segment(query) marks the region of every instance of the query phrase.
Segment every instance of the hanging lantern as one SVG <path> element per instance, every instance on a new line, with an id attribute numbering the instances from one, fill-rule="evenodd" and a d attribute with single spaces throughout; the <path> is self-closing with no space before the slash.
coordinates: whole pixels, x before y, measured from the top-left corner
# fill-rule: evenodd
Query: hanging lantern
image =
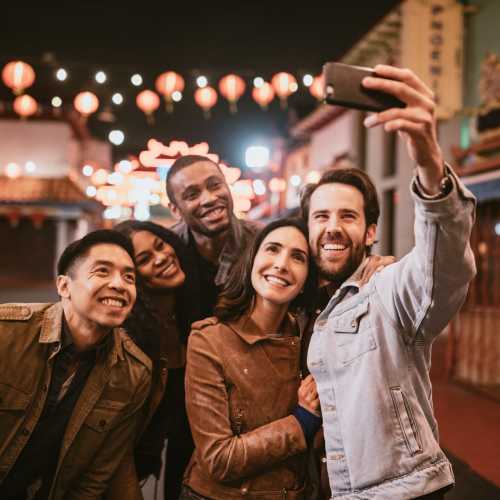
<path id="1" fill-rule="evenodd" d="M 273 87 L 268 83 L 264 81 L 264 84 L 257 88 L 256 86 L 252 91 L 252 96 L 254 100 L 258 103 L 263 110 L 267 110 L 269 103 L 275 98 L 275 93 Z"/>
<path id="2" fill-rule="evenodd" d="M 312 96 L 316 98 L 319 102 L 323 100 L 325 96 L 324 87 L 324 80 L 323 75 L 319 75 L 315 77 L 314 76 L 313 83 L 310 85 L 309 90 Z"/>
<path id="3" fill-rule="evenodd" d="M 234 74 L 230 74 L 222 78 L 219 82 L 219 90 L 222 95 L 229 101 L 230 105 L 230 113 L 236 113 L 237 109 L 236 103 L 243 94 L 245 90 L 246 86 L 244 80 L 239 76 Z"/>
<path id="4" fill-rule="evenodd" d="M 280 99 L 281 105 L 284 110 L 287 106 L 287 100 L 288 96 L 292 94 L 296 90 L 297 86 L 296 80 L 294 76 L 288 73 L 284 72 L 280 72 L 273 76 L 271 83 L 276 93 Z"/>
<path id="5" fill-rule="evenodd" d="M 2 73 L 2 78 L 6 86 L 12 89 L 13 92 L 17 95 L 21 94 L 23 90 L 29 87 L 34 83 L 35 77 L 34 69 L 28 64 L 21 61 L 12 61 L 4 66 Z"/>
<path id="6" fill-rule="evenodd" d="M 87 92 L 82 92 L 77 95 L 74 100 L 74 106 L 77 111 L 86 118 L 97 110 L 99 105 L 99 101 L 96 95 L 91 92 L 85 91 Z"/>
<path id="7" fill-rule="evenodd" d="M 148 123 L 151 125 L 154 123 L 153 113 L 159 108 L 160 104 L 160 99 L 158 95 L 154 92 L 150 90 L 144 90 L 138 94 L 136 98 L 136 103 L 139 108 L 144 112 L 147 118 Z"/>
<path id="8" fill-rule="evenodd" d="M 194 98 L 196 103 L 203 109 L 205 118 L 209 119 L 210 115 L 210 110 L 216 103 L 218 99 L 217 92 L 211 87 L 207 86 L 203 88 L 199 88 L 195 91 Z"/>
<path id="9" fill-rule="evenodd" d="M 32 97 L 26 94 L 16 97 L 13 103 L 13 108 L 16 113 L 22 118 L 26 118 L 36 113 L 38 109 L 38 105 L 36 100 Z"/>
<path id="10" fill-rule="evenodd" d="M 166 109 L 170 114 L 173 110 L 173 102 L 172 95 L 176 92 L 181 92 L 184 90 L 185 84 L 184 80 L 182 76 L 172 71 L 168 71 L 163 73 L 158 76 L 155 83 L 155 87 L 158 93 L 164 96 L 166 104 Z"/>

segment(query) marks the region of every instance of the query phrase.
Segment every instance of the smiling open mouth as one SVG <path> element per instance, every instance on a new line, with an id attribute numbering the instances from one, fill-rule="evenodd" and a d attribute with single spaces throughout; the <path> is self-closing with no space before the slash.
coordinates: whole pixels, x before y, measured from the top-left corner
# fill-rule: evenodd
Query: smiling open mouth
<path id="1" fill-rule="evenodd" d="M 286 280 L 282 278 L 276 276 L 270 275 L 265 275 L 264 278 L 268 283 L 282 287 L 285 287 L 290 286 L 290 283 Z"/>
<path id="2" fill-rule="evenodd" d="M 123 308 L 127 306 L 127 302 L 123 299 L 115 298 L 102 298 L 104 299 L 100 299 L 100 302 L 105 305 L 113 307 Z"/>
<path id="3" fill-rule="evenodd" d="M 175 262 L 176 261 L 172 261 L 155 276 L 158 278 L 164 278 L 169 277 L 173 274 L 175 273 L 177 266 Z"/>
<path id="4" fill-rule="evenodd" d="M 204 219 L 208 219 L 209 221 L 213 220 L 217 220 L 223 216 L 226 212 L 226 208 L 224 207 L 217 207 L 215 208 L 207 211 L 203 213 L 202 218 Z"/>
<path id="5" fill-rule="evenodd" d="M 342 251 L 347 249 L 348 247 L 348 245 L 341 244 L 335 243 L 337 244 L 332 243 L 329 243 L 321 245 L 322 249 L 328 251 Z"/>

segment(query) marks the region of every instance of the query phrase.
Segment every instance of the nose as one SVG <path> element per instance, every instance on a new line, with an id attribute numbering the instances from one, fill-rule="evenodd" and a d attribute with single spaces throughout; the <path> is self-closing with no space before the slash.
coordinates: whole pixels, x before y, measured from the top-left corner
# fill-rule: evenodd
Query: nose
<path id="1" fill-rule="evenodd" d="M 154 260 L 153 261 L 155 266 L 157 266 L 161 265 L 165 262 L 166 258 L 163 252 L 156 252 L 154 256 Z"/>
<path id="2" fill-rule="evenodd" d="M 327 234 L 332 235 L 337 235 L 342 232 L 342 230 L 340 220 L 336 215 L 331 215 L 329 219 L 327 224 L 326 229 Z"/>
<path id="3" fill-rule="evenodd" d="M 274 257 L 273 267 L 281 271 L 287 271 L 288 269 L 288 264 L 289 258 L 287 253 L 282 251 Z"/>
<path id="4" fill-rule="evenodd" d="M 206 189 L 204 190 L 203 190 L 200 197 L 200 201 L 201 205 L 209 205 L 215 203 L 217 199 L 217 195 L 213 192 Z"/>
<path id="5" fill-rule="evenodd" d="M 109 287 L 113 289 L 123 291 L 125 288 L 125 283 L 122 276 L 120 272 L 116 271 L 118 272 L 113 273 L 111 280 L 109 284 Z"/>

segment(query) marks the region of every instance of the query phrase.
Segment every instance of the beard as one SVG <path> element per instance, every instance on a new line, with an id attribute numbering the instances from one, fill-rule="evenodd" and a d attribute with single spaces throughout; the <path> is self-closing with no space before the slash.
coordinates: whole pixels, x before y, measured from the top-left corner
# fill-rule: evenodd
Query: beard
<path id="1" fill-rule="evenodd" d="M 209 238 L 214 238 L 220 235 L 228 230 L 230 226 L 230 220 L 226 224 L 222 224 L 218 227 L 212 229 L 208 227 L 201 223 L 191 224 L 190 229 L 195 232 Z"/>
<path id="2" fill-rule="evenodd" d="M 354 245 L 351 244 L 351 250 L 347 259 L 341 264 L 337 263 L 333 263 L 325 259 L 321 259 L 321 252 L 319 251 L 315 258 L 315 261 L 319 270 L 320 277 L 330 283 L 336 288 L 340 287 L 349 277 L 353 275 L 364 259 L 366 252 L 365 239 L 366 241 L 366 233 L 362 244 Z"/>

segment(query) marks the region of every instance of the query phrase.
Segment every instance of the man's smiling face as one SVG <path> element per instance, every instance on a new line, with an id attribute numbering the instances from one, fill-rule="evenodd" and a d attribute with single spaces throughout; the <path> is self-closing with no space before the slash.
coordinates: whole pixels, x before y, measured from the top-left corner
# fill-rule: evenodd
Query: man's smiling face
<path id="1" fill-rule="evenodd" d="M 321 275 L 326 280 L 340 284 L 353 274 L 364 258 L 366 246 L 372 245 L 375 241 L 376 225 L 366 226 L 363 195 L 359 190 L 352 186 L 340 183 L 325 183 L 316 188 L 310 199 L 308 223 L 311 252 L 320 270 Z"/>
<path id="2" fill-rule="evenodd" d="M 192 231 L 196 232 L 208 237 L 214 237 L 229 228 L 233 204 L 230 191 L 223 174 L 217 166 L 209 161 L 199 161 L 178 171 L 171 180 L 175 200 L 170 200 L 172 211 L 186 223 Z"/>

